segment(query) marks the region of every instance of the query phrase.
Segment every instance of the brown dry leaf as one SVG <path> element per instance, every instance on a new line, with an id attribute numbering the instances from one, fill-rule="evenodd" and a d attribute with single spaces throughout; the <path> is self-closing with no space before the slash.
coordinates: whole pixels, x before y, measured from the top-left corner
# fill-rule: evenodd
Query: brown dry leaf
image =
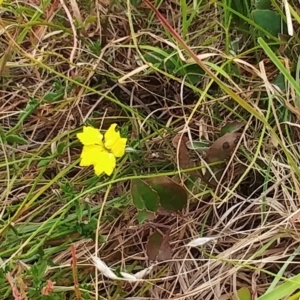
<path id="1" fill-rule="evenodd" d="M 210 163 L 220 161 L 222 161 L 229 157 L 230 157 L 236 146 L 238 142 L 241 135 L 241 133 L 235 133 L 237 132 L 233 133 L 228 133 L 217 139 L 211 146 L 208 150 L 207 153 L 207 162 Z"/>
<path id="2" fill-rule="evenodd" d="M 146 252 L 149 260 L 152 261 L 163 261 L 172 259 L 172 252 L 169 240 L 169 232 L 163 235 L 159 232 L 157 230 L 152 234 L 150 235 L 146 246 Z"/>
<path id="3" fill-rule="evenodd" d="M 173 145 L 176 149 L 176 161 L 181 169 L 188 169 L 193 167 L 194 166 L 191 160 L 190 159 L 189 150 L 186 145 L 187 142 L 189 141 L 187 137 L 182 135 L 183 134 L 178 134 L 173 138 L 172 143 Z M 192 171 L 188 173 L 191 175 L 196 175 L 197 173 L 196 171 Z"/>
<path id="4" fill-rule="evenodd" d="M 215 177 L 211 177 L 211 173 L 207 173 L 203 176 L 201 178 L 203 181 L 213 187 L 216 187 L 226 167 L 225 159 L 231 156 L 233 151 L 235 150 L 236 146 L 241 135 L 241 133 L 228 133 L 224 135 L 215 141 L 207 151 L 206 161 L 209 163 L 218 162 L 222 163 L 212 166 L 211 165 L 211 170 Z"/>

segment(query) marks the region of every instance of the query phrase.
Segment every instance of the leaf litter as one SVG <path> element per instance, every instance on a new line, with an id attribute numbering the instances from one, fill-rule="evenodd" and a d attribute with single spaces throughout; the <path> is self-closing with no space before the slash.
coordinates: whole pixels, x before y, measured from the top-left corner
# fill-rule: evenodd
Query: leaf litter
<path id="1" fill-rule="evenodd" d="M 276 190 L 272 196 L 270 210 L 270 212 L 266 218 L 267 225 L 271 225 L 265 234 L 262 229 L 264 229 L 265 225 L 260 223 L 259 217 L 260 215 L 259 205 L 253 206 L 251 213 L 244 217 L 242 213 L 239 213 L 244 211 L 243 210 L 239 211 L 240 208 L 244 208 L 245 205 L 249 206 L 249 203 L 245 204 L 243 199 L 239 199 L 240 203 L 236 210 L 236 215 L 230 215 L 226 218 L 223 212 L 228 210 L 230 207 L 226 206 L 215 209 L 215 202 L 213 198 L 209 204 L 212 208 L 212 212 L 208 214 L 206 207 L 203 207 L 202 196 L 200 196 L 201 204 L 199 201 L 199 210 L 193 211 L 188 211 L 190 220 L 183 220 L 176 216 L 172 219 L 171 215 L 166 222 L 178 222 L 178 228 L 186 228 L 186 232 L 184 230 L 184 238 L 191 239 L 191 232 L 200 232 L 198 230 L 212 228 L 218 232 L 225 231 L 230 232 L 230 238 L 215 251 L 211 255 L 220 255 L 223 259 L 216 261 L 209 261 L 204 262 L 196 259 L 194 259 L 193 264 L 189 264 L 188 260 L 183 267 L 190 275 L 186 276 L 183 271 L 175 274 L 180 277 L 180 280 L 174 280 L 167 278 L 159 278 L 158 288 L 160 291 L 149 289 L 147 298 L 174 298 L 174 291 L 176 291 L 178 297 L 185 297 L 186 292 L 189 291 L 197 297 L 205 299 L 216 299 L 220 297 L 220 293 L 226 293 L 231 296 L 231 292 L 234 288 L 233 281 L 237 284 L 237 289 L 246 282 L 255 289 L 255 292 L 262 293 L 270 281 L 270 276 L 264 273 L 265 267 L 262 267 L 262 258 L 267 264 L 267 267 L 271 265 L 274 270 L 276 277 L 277 270 L 277 266 L 280 266 L 281 261 L 276 262 L 276 260 L 283 260 L 281 253 L 284 252 L 287 256 L 290 255 L 291 251 L 296 240 L 294 240 L 293 236 L 297 236 L 297 231 L 291 228 L 292 233 L 282 239 L 278 236 L 276 247 L 268 249 L 269 253 L 273 253 L 272 258 L 275 262 L 268 261 L 268 257 L 261 249 L 261 245 L 266 246 L 270 240 L 270 238 L 276 237 L 277 232 L 281 229 L 278 224 L 281 223 L 284 227 L 287 218 L 291 212 L 291 208 L 295 207 L 299 204 L 294 189 L 295 189 L 294 184 L 285 178 L 281 185 L 276 185 Z M 121 40 L 119 41 L 118 39 L 128 35 L 127 32 L 123 33 L 122 29 L 128 27 L 127 19 L 125 15 L 122 21 L 117 20 L 118 24 L 115 23 L 114 16 L 110 17 L 108 13 L 108 26 L 107 33 L 113 32 L 114 36 L 111 37 L 111 47 L 101 49 L 101 56 L 108 57 L 115 56 L 114 66 L 115 64 L 115 76 L 119 76 L 119 74 L 124 74 L 124 69 L 117 70 L 118 66 L 124 66 L 127 68 L 125 74 L 129 69 L 129 72 L 135 69 L 135 61 L 130 61 L 131 57 L 137 56 L 131 54 L 133 54 L 134 49 L 129 48 L 128 53 L 125 48 L 116 47 L 114 43 L 120 43 L 121 46 L 124 45 Z M 275 179 L 274 184 L 284 178 L 286 170 L 282 163 L 283 162 L 286 166 L 286 161 L 281 159 L 282 149 L 276 149 L 278 156 L 273 156 L 274 152 L 270 155 L 264 151 L 265 147 L 263 147 L 259 154 L 267 161 L 271 161 L 272 158 L 271 173 L 270 179 L 274 174 Z M 123 253 L 124 262 L 129 264 L 136 261 L 134 255 L 136 255 L 136 246 L 140 246 L 138 241 L 144 242 L 139 236 L 135 235 L 136 233 L 129 232 L 125 239 L 127 246 L 132 245 L 134 247 L 129 247 L 125 250 L 119 251 Z M 255 88 L 255 92 L 259 89 L 258 93 L 260 93 L 260 88 L 263 84 L 258 77 L 253 78 L 254 73 L 251 73 L 249 77 L 244 72 L 241 74 L 242 78 L 238 85 L 242 93 L 246 96 L 248 91 L 251 93 Z M 23 79 L 23 74 L 20 74 L 22 79 L 22 85 L 24 88 L 20 89 L 19 84 L 15 87 L 11 85 L 12 95 L 16 92 L 20 93 L 20 97 L 26 99 L 31 99 L 32 95 L 36 95 L 32 89 L 31 91 L 32 83 L 26 83 L 26 75 L 28 71 L 34 73 L 34 67 L 33 69 L 29 66 L 24 73 L 24 82 Z M 120 242 L 120 238 L 115 227 L 115 225 L 112 231 L 111 222 L 105 222 L 105 224 L 101 224 L 100 230 L 102 234 L 110 233 L 105 250 L 104 258 L 107 254 L 111 254 L 113 248 L 109 247 L 114 239 Z M 75 127 L 81 116 L 86 118 L 87 114 L 85 111 L 89 110 L 88 104 L 89 100 L 95 101 L 90 95 L 84 91 L 82 95 L 75 100 L 78 106 L 78 109 L 76 104 L 76 110 L 80 109 L 80 116 L 75 117 L 76 122 Z M 89 52 L 83 47 L 79 52 L 85 55 L 77 55 L 78 63 L 76 66 L 76 70 L 84 76 L 86 75 L 85 70 L 80 67 L 80 65 L 85 66 L 87 61 L 95 62 L 94 57 L 84 54 Z M 157 22 L 153 22 L 149 28 L 149 41 L 150 45 L 155 45 L 158 41 L 161 48 L 160 42 L 164 46 L 166 40 L 171 46 L 171 42 L 167 39 L 162 39 L 159 35 L 155 35 L 153 33 L 161 32 L 156 30 Z M 172 86 L 172 81 L 170 85 L 168 80 L 162 80 L 162 89 L 158 92 L 162 92 L 166 97 L 165 103 L 168 105 L 173 102 L 173 94 L 169 95 L 170 90 L 174 91 L 174 86 Z M 243 263 L 243 261 L 253 258 L 253 253 L 262 253 L 262 257 L 258 257 L 252 260 L 252 265 L 255 270 L 247 269 L 247 266 L 239 265 L 239 272 L 235 272 L 234 268 L 237 267 L 231 263 L 228 263 L 229 260 Z M 212 113 L 209 117 L 214 117 L 214 111 L 219 111 L 219 101 L 214 96 L 214 101 L 207 101 L 204 99 L 202 107 L 210 113 L 212 108 Z M 144 84 L 149 78 L 140 73 L 140 77 L 135 75 L 135 81 L 133 84 L 133 88 L 140 86 L 143 91 L 149 87 Z M 172 119 L 172 123 L 171 127 L 176 126 L 180 126 L 182 115 L 174 116 L 170 114 L 166 117 Z M 115 290 L 116 284 L 109 286 L 105 282 L 105 289 L 102 290 L 104 297 L 107 297 L 106 292 L 109 291 L 109 293 L 117 291 Z M 61 258 L 64 248 L 57 253 L 57 255 L 51 255 L 50 258 L 57 258 L 58 263 L 64 265 L 65 260 Z M 288 99 L 287 97 L 286 112 L 290 113 L 292 117 L 297 116 L 297 113 L 291 109 L 293 109 L 292 105 L 289 106 Z M 145 28 L 149 25 L 143 23 L 144 20 L 138 18 L 138 14 L 134 11 L 134 17 L 140 22 L 138 28 Z M 116 116 L 112 115 L 113 111 L 110 104 L 108 107 L 109 118 L 114 117 L 118 118 L 118 122 L 122 122 L 119 118 L 120 115 L 118 111 Z M 20 132 L 28 133 L 31 134 L 32 127 L 28 126 L 24 121 L 24 128 L 22 128 Z M 42 79 L 47 79 L 47 83 L 52 81 L 51 71 L 50 73 L 45 72 L 45 78 L 42 73 Z M 127 209 L 130 210 L 130 216 L 134 214 L 136 210 L 131 210 L 132 207 L 124 209 L 122 205 L 120 213 L 123 209 L 127 219 Z M 100 107 L 96 107 L 100 112 L 107 109 L 104 99 L 101 103 Z M 234 103 L 233 111 L 244 114 L 240 106 Z M 120 228 L 125 238 L 127 222 L 123 222 Z M 214 26 L 213 32 L 209 31 L 209 27 L 212 23 L 207 23 L 202 26 L 206 26 L 208 30 L 207 34 L 213 33 L 219 29 Z M 219 44 L 217 45 L 212 43 L 207 45 L 214 47 L 223 52 L 224 48 L 218 48 L 224 46 Z M 50 55 L 49 60 L 53 58 L 56 63 L 55 65 L 59 65 L 61 62 L 58 57 Z M 135 295 L 141 297 L 145 296 L 142 290 L 134 290 Z M 9 100 L 6 99 L 7 96 L 4 88 L 3 104 L 9 103 L 9 101 L 13 101 L 13 99 Z M 203 6 L 201 4 L 199 17 L 206 16 Z M 252 44 L 249 49 L 246 41 L 245 49 L 250 50 L 246 59 L 251 58 L 251 52 Z M 87 87 L 94 87 L 93 83 L 88 80 L 86 82 L 86 91 L 89 91 Z M 40 93 L 36 94 L 37 98 L 42 99 L 44 88 L 40 88 Z M 252 123 L 253 127 L 260 128 L 260 123 L 253 119 Z M 202 80 L 197 87 L 201 89 L 205 87 L 206 81 Z M 132 107 L 137 107 L 140 109 L 139 103 L 134 99 L 133 100 Z M 141 97 L 137 88 L 133 92 L 136 98 Z M 65 111 L 69 110 L 68 104 L 66 110 L 62 102 L 61 108 L 57 111 Z M 153 97 L 151 96 L 151 88 L 146 91 L 149 91 L 144 99 Z M 39 131 L 38 125 L 34 130 L 37 134 L 43 133 L 43 129 Z M 98 40 L 101 41 L 101 38 L 98 39 L 97 33 L 88 32 Z M 126 103 L 124 99 L 116 95 L 116 98 L 122 103 Z M 290 143 L 287 138 L 286 145 L 293 149 L 294 145 Z M 222 221 L 220 226 L 215 226 L 215 223 L 222 217 Z M 56 38 L 54 38 L 50 40 L 53 42 L 52 48 L 56 47 Z M 249 236 L 247 229 L 251 229 L 254 234 L 253 236 Z M 273 102 L 275 108 L 279 103 L 274 97 Z M 85 182 L 86 177 L 81 177 L 78 183 Z M 204 121 L 210 125 L 217 125 L 208 122 L 212 120 L 208 118 Z M 94 76 L 96 73 L 88 69 L 89 75 Z M 125 174 L 131 174 L 131 169 L 125 169 Z M 225 60 L 228 58 L 222 57 L 218 54 L 217 59 Z M 16 225 L 23 224 L 23 220 L 17 220 Z M 246 232 L 244 233 L 237 234 L 238 228 Z M 128 57 L 128 64 L 124 64 L 124 57 Z M 249 105 L 253 106 L 255 110 L 256 108 L 255 104 L 249 101 Z M 18 107 L 13 111 L 21 111 L 23 107 Z M 52 217 L 52 211 L 50 211 L 51 214 L 48 214 L 43 218 Z M 23 181 L 18 179 L 16 183 L 22 185 Z M 264 276 L 260 276 L 257 272 L 261 267 L 263 272 L 258 272 Z M 253 280 L 253 275 L 257 276 L 255 282 L 251 281 L 251 277 Z M 105 68 L 99 60 L 99 68 Z M 106 0 L 105 5 L 101 6 L 101 9 L 106 10 Z M 276 116 L 277 107 L 273 114 L 275 118 L 280 115 Z M 227 100 L 222 99 L 222 103 L 228 104 Z M 232 112 L 228 110 L 225 112 L 226 116 Z M 172 271 L 178 270 L 178 265 L 176 265 Z M 225 270 L 224 277 L 219 270 Z M 133 113 L 133 117 L 138 119 L 139 116 Z M 81 37 L 84 39 L 81 47 L 88 43 L 84 43 L 85 37 Z M 40 222 L 38 218 L 34 218 L 33 221 Z M 115 262 L 108 261 L 109 264 L 115 265 Z M 72 41 L 69 42 L 69 38 L 65 41 L 72 45 Z M 42 121 L 39 127 L 45 127 Z M 204 23 L 209 18 L 203 17 Z M 22 73 L 23 69 L 21 65 L 19 72 Z M 10 120 L 5 120 L 6 127 Z M 224 116 L 224 111 L 221 111 L 221 117 Z M 17 154 L 17 156 L 22 157 L 23 153 Z M 198 25 L 193 22 L 190 24 L 193 26 Z M 70 94 L 68 97 L 78 96 L 76 95 Z M 261 101 L 259 101 L 259 109 L 261 109 Z M 275 128 L 276 132 L 280 131 L 280 128 Z M 42 139 L 41 142 L 48 141 L 48 139 Z M 3 245 L 4 250 L 7 251 L 8 248 Z M 130 43 L 126 37 L 125 43 Z M 46 117 L 47 122 L 49 123 L 50 118 Z M 157 92 L 157 89 L 153 90 L 153 94 Z M 236 197 L 232 197 L 232 200 L 236 201 Z M 120 215 L 120 221 L 124 221 L 121 217 L 121 212 Z M 135 38 L 140 39 L 140 34 Z M 152 99 L 157 99 L 157 94 Z M 59 128 L 60 130 L 64 131 L 65 128 Z M 241 283 L 241 278 L 246 280 Z M 114 9 L 118 9 L 117 5 L 115 5 Z M 220 10 L 214 10 L 219 14 Z M 210 19 L 214 20 L 214 14 Z M 288 167 L 287 173 L 291 171 Z M 58 45 L 61 46 L 59 43 L 60 39 L 58 39 Z M 211 13 L 211 11 L 206 11 L 206 13 Z M 8 20 L 8 24 L 10 24 L 11 20 Z M 51 34 L 51 28 L 49 27 L 49 31 Z M 40 81 L 36 77 L 37 83 Z M 119 257 L 115 260 L 119 262 Z M 200 22 L 198 17 L 196 21 Z M 220 26 L 220 32 L 223 30 Z M 291 45 L 293 46 L 293 41 L 291 41 Z M 209 281 L 206 279 L 208 278 L 212 279 Z M 120 53 L 119 48 L 123 51 Z M 11 18 L 11 14 L 9 14 L 9 18 Z M 215 18 L 219 18 L 216 14 Z M 44 25 L 43 29 L 47 29 Z M 191 46 L 195 46 L 192 42 Z M 297 122 L 297 118 L 293 121 Z M 57 76 L 56 75 L 54 79 L 55 81 Z M 19 78 L 18 77 L 16 81 L 17 83 Z M 198 42 L 196 38 L 196 45 Z M 247 96 L 247 103 L 249 98 Z M 299 141 L 296 139 L 295 143 Z M 276 169 L 274 172 L 272 168 Z M 269 205 L 267 201 L 266 206 Z M 161 168 L 157 171 L 160 172 Z M 40 234 L 36 237 L 39 238 Z M 132 238 L 133 235 L 136 239 Z M 120 13 L 124 13 L 122 10 Z M 241 67 L 238 64 L 237 67 Z M 245 86 L 243 82 L 246 82 Z M 35 152 L 39 154 L 41 152 Z M 20 240 L 24 240 L 22 237 Z M 194 257 L 188 257 L 192 259 Z M 106 80 L 104 76 L 104 81 Z M 91 95 L 95 97 L 96 95 Z M 166 109 L 166 114 L 168 113 Z"/>
<path id="2" fill-rule="evenodd" d="M 191 162 L 189 150 L 187 146 L 187 143 L 189 143 L 189 139 L 185 136 L 181 134 L 178 134 L 173 138 L 172 143 L 176 150 L 176 162 L 177 162 L 180 169 L 187 169 L 195 167 L 192 161 Z M 197 171 L 191 171 L 187 174 L 193 175 L 197 175 Z"/>
<path id="3" fill-rule="evenodd" d="M 170 240 L 169 236 L 170 230 L 166 231 L 168 232 L 164 234 L 161 233 L 157 230 L 155 230 L 149 237 L 146 247 L 146 251 L 148 258 L 149 261 L 164 261 L 172 259 L 172 252 L 169 239 Z"/>
<path id="4" fill-rule="evenodd" d="M 237 145 L 240 137 L 241 137 L 241 133 L 231 132 L 233 133 L 227 133 L 216 140 L 210 147 L 207 152 L 207 156 L 206 159 L 208 163 L 216 162 L 219 161 L 223 161 L 229 157 L 231 156 Z"/>
<path id="5" fill-rule="evenodd" d="M 151 266 L 140 271 L 134 274 L 132 274 L 125 272 L 120 272 L 120 274 L 124 277 L 121 277 L 117 276 L 111 268 L 100 258 L 96 256 L 91 256 L 92 261 L 96 268 L 106 277 L 113 280 L 121 280 L 132 281 L 134 282 L 142 280 L 142 278 L 150 273 L 153 267 Z"/>

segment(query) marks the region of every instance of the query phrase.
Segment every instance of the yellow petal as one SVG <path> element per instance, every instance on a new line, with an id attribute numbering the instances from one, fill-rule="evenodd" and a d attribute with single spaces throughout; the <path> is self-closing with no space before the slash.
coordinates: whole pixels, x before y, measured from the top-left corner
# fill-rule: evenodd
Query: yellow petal
<path id="1" fill-rule="evenodd" d="M 84 126 L 83 128 L 83 132 L 77 134 L 77 137 L 82 144 L 85 145 L 95 145 L 93 144 L 99 145 L 103 145 L 103 136 L 99 131 L 99 130 L 94 128 L 90 126 Z"/>
<path id="2" fill-rule="evenodd" d="M 98 145 L 88 145 L 83 147 L 82 152 L 80 157 L 81 161 L 80 162 L 80 166 L 87 166 L 94 165 L 98 160 L 99 155 L 101 155 L 102 150 L 103 152 L 103 147 L 102 147 Z"/>
<path id="3" fill-rule="evenodd" d="M 116 159 L 114 155 L 113 154 L 106 151 L 103 151 L 99 156 L 97 161 L 98 162 L 94 164 L 94 170 L 96 175 L 99 175 L 104 172 L 105 173 L 109 176 L 110 176 L 115 168 L 116 164 Z"/>
<path id="4" fill-rule="evenodd" d="M 105 142 L 104 143 L 105 148 L 110 149 L 111 149 L 114 144 L 121 138 L 120 135 L 119 131 L 116 131 L 115 129 L 117 125 L 117 124 L 113 123 L 115 124 L 111 124 L 111 125 L 104 135 Z"/>
<path id="5" fill-rule="evenodd" d="M 127 140 L 126 138 L 120 138 L 120 139 L 116 141 L 114 145 L 112 146 L 111 151 L 114 155 L 116 157 L 122 157 L 124 155 L 125 151 L 126 144 Z"/>
<path id="6" fill-rule="evenodd" d="M 95 164 L 94 167 L 94 171 L 97 176 L 101 175 L 104 171 L 103 166 L 99 163 L 97 164 Z"/>

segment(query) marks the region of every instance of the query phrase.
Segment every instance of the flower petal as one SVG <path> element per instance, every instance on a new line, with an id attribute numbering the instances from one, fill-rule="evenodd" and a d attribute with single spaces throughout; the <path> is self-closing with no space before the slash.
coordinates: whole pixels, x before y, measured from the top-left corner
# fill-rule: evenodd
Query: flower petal
<path id="1" fill-rule="evenodd" d="M 94 170 L 96 175 L 99 175 L 104 172 L 106 174 L 109 176 L 110 176 L 115 168 L 116 164 L 116 160 L 115 156 L 107 151 L 102 151 L 99 156 L 98 155 L 97 161 L 94 165 Z"/>
<path id="2" fill-rule="evenodd" d="M 91 145 L 95 144 L 104 146 L 103 145 L 103 136 L 98 129 L 96 129 L 90 126 L 84 126 L 83 128 L 83 132 L 77 134 L 77 137 L 82 144 L 85 145 Z"/>
<path id="3" fill-rule="evenodd" d="M 125 151 L 126 144 L 127 140 L 126 138 L 121 138 L 117 140 L 113 145 L 111 149 L 111 151 L 114 155 L 116 157 L 122 157 L 124 155 Z"/>
<path id="4" fill-rule="evenodd" d="M 105 148 L 109 149 L 110 150 L 115 143 L 121 138 L 120 135 L 119 131 L 116 131 L 115 129 L 117 125 L 117 124 L 113 123 L 115 124 L 111 124 L 111 125 L 104 135 L 105 142 L 104 143 Z"/>
<path id="5" fill-rule="evenodd" d="M 94 165 L 98 160 L 99 155 L 100 155 L 104 148 L 99 145 L 85 145 L 87 146 L 83 146 L 82 152 L 80 156 L 80 166 L 87 166 Z"/>

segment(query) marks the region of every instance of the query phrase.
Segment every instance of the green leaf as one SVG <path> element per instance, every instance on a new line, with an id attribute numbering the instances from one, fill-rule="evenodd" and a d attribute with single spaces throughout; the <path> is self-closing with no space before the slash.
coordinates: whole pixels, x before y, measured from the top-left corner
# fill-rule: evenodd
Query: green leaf
<path id="1" fill-rule="evenodd" d="M 159 198 L 157 193 L 144 181 L 140 179 L 134 179 L 136 180 L 132 180 L 131 187 L 131 193 L 133 202 L 135 206 L 139 209 L 146 209 L 150 211 L 156 212 L 158 210 L 159 204 Z"/>
<path id="2" fill-rule="evenodd" d="M 83 84 L 86 78 L 82 76 L 79 76 L 79 75 L 75 77 L 74 80 L 75 81 L 80 84 Z"/>
<path id="3" fill-rule="evenodd" d="M 175 53 L 173 53 L 169 50 L 164 51 L 163 49 L 153 47 L 153 51 L 149 52 L 144 55 L 145 60 L 149 62 L 159 68 L 162 68 L 166 70 L 172 74 L 178 64 L 178 55 Z"/>
<path id="4" fill-rule="evenodd" d="M 184 64 L 184 62 L 181 62 L 182 66 L 174 72 L 177 75 L 186 76 L 186 79 L 192 84 L 196 84 L 200 81 L 203 76 L 204 72 L 202 68 L 197 64 Z"/>
<path id="5" fill-rule="evenodd" d="M 271 7 L 271 0 L 255 0 L 255 7 L 258 9 L 270 9 Z"/>
<path id="6" fill-rule="evenodd" d="M 97 219 L 93 217 L 88 221 L 82 222 L 77 222 L 75 226 L 75 229 L 76 227 L 78 233 L 87 238 L 94 238 L 96 227 L 97 229 Z"/>
<path id="7" fill-rule="evenodd" d="M 285 91 L 286 90 L 285 79 L 284 75 L 281 73 L 279 73 L 275 78 L 272 83 L 277 86 L 283 91 Z"/>
<path id="8" fill-rule="evenodd" d="M 238 298 L 235 300 L 251 300 L 252 298 L 251 292 L 250 291 L 248 287 L 244 287 L 240 288 L 237 292 Z"/>
<path id="9" fill-rule="evenodd" d="M 283 276 L 287 269 L 292 263 L 293 260 L 298 257 L 298 256 L 300 252 L 300 244 L 293 252 L 285 261 L 283 265 L 281 267 L 279 271 L 277 271 L 276 275 L 273 280 L 268 286 L 268 290 L 264 293 L 267 294 L 274 290 L 280 281 L 282 276 Z M 293 298 L 294 295 L 287 300 L 299 300 L 299 296 L 298 298 Z M 265 247 L 271 245 L 274 241 L 271 240 Z"/>
<path id="10" fill-rule="evenodd" d="M 298 109 L 300 106 L 300 102 L 299 104 L 298 100 L 300 96 L 300 88 L 299 84 L 294 78 L 291 74 L 289 70 L 286 69 L 286 68 L 269 46 L 262 38 L 258 38 L 258 42 L 267 55 L 276 66 L 278 69 L 283 75 L 288 82 L 291 87 L 296 91 L 297 97 L 297 102 L 296 102 Z"/>
<path id="11" fill-rule="evenodd" d="M 295 276 L 286 280 L 285 282 L 275 288 L 270 292 L 259 297 L 257 300 L 280 300 L 291 294 L 298 289 L 299 289 L 300 283 L 300 274 L 299 274 Z"/>
<path id="12" fill-rule="evenodd" d="M 240 14 L 246 17 L 248 16 L 249 10 L 251 6 L 251 0 L 242 0 L 244 1 L 236 0 L 232 0 L 227 3 L 230 3 L 232 9 L 234 10 Z M 233 17 L 235 17 L 235 14 L 233 14 Z"/>
<path id="13" fill-rule="evenodd" d="M 45 260 L 41 260 L 36 263 L 30 268 L 30 273 L 32 274 L 33 278 L 37 280 L 38 282 L 43 279 L 45 272 L 47 268 L 47 261 Z"/>
<path id="14" fill-rule="evenodd" d="M 18 135 L 12 134 L 10 134 L 5 137 L 7 143 L 9 144 L 26 145 L 28 143 L 27 140 L 22 137 Z"/>
<path id="15" fill-rule="evenodd" d="M 228 21 L 229 15 L 235 23 L 236 22 L 239 28 L 243 28 L 245 24 L 245 20 L 242 19 L 239 15 L 243 16 L 247 18 L 249 17 L 250 13 L 250 9 L 252 5 L 252 0 L 242 0 L 244 1 L 238 0 L 230 0 L 232 1 L 227 1 L 226 4 L 227 5 L 233 10 L 236 12 L 238 13 L 236 14 L 234 13 L 230 13 L 230 15 L 226 14 L 227 20 L 225 21 L 229 22 L 231 21 Z"/>
<path id="16" fill-rule="evenodd" d="M 191 141 L 193 142 L 188 141 L 186 144 L 187 148 L 191 150 L 200 150 L 205 151 L 210 147 L 211 143 L 208 141 Z"/>
<path id="17" fill-rule="evenodd" d="M 59 101 L 63 99 L 64 97 L 65 92 L 65 88 L 61 88 L 60 90 L 54 92 L 50 92 L 48 93 L 44 96 L 44 100 L 51 103 L 52 102 Z"/>
<path id="18" fill-rule="evenodd" d="M 85 19 L 84 24 L 84 26 L 86 26 L 93 23 L 96 23 L 98 19 L 96 15 L 90 15 Z"/>
<path id="19" fill-rule="evenodd" d="M 157 67 L 175 76 L 181 76 L 181 77 L 185 76 L 186 80 L 191 84 L 195 84 L 199 82 L 204 73 L 203 69 L 197 64 L 193 63 L 187 63 L 183 61 L 180 57 L 178 53 L 170 50 L 163 50 L 160 48 L 155 47 L 151 47 L 152 51 L 147 52 L 144 56 L 145 60 L 151 63 Z"/>
<path id="20" fill-rule="evenodd" d="M 42 167 L 46 166 L 52 161 L 52 157 L 50 157 L 42 159 L 38 162 L 37 167 Z"/>
<path id="21" fill-rule="evenodd" d="M 141 2 L 141 0 L 131 0 L 131 4 L 135 7 L 139 6 Z"/>
<path id="22" fill-rule="evenodd" d="M 31 98 L 27 104 L 25 108 L 22 112 L 18 117 L 18 120 L 23 120 L 28 116 L 32 114 L 39 106 L 40 105 L 40 101 L 34 98 Z"/>
<path id="23" fill-rule="evenodd" d="M 274 11 L 270 10 L 267 10 L 257 9 L 252 11 L 252 14 L 254 22 L 259 26 L 265 30 L 271 35 L 275 37 L 277 37 L 280 32 L 281 34 L 281 18 L 280 14 Z"/>
<path id="24" fill-rule="evenodd" d="M 185 189 L 180 185 L 175 182 L 169 177 L 159 177 L 155 178 L 147 179 L 146 182 L 150 185 L 152 189 L 156 191 L 159 197 L 159 200 L 162 207 L 167 210 L 176 212 L 183 209 L 187 206 L 187 193 Z"/>
<path id="25" fill-rule="evenodd" d="M 59 155 L 63 153 L 66 147 L 66 143 L 62 142 L 60 143 L 59 143 L 56 149 L 57 153 L 58 155 L 59 153 Z"/>
<path id="26" fill-rule="evenodd" d="M 140 211 L 139 211 L 137 215 L 137 219 L 139 223 L 140 224 L 144 223 L 146 220 L 150 220 L 154 218 L 155 218 L 155 214 L 152 212 L 150 212 L 146 210 L 142 210 Z"/>
<path id="27" fill-rule="evenodd" d="M 245 124 L 244 122 L 238 121 L 233 121 L 235 122 L 230 122 L 225 125 L 221 130 L 221 135 L 223 135 L 227 133 L 232 133 L 236 132 L 242 128 Z"/>

